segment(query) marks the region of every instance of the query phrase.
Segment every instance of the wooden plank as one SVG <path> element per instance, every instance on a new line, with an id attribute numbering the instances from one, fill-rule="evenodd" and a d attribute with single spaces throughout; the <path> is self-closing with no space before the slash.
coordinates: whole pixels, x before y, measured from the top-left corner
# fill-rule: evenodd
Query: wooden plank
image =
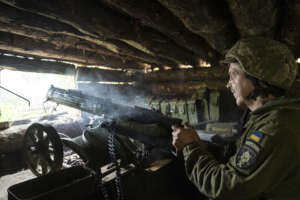
<path id="1" fill-rule="evenodd" d="M 0 55 L 0 67 L 3 68 L 13 70 L 28 72 L 46 73 L 50 73 L 68 75 L 75 75 L 75 66 L 71 64 L 61 63 L 62 62 L 43 61 L 36 59 L 20 58 L 12 56 L 8 56 Z"/>
<path id="2" fill-rule="evenodd" d="M 88 68 L 78 67 L 76 73 L 76 81 L 79 82 L 113 82 L 117 83 L 124 82 L 124 83 L 128 82 L 132 82 L 137 81 L 137 77 L 133 74 L 127 73 L 123 71 L 106 70 L 102 69 L 92 68 Z"/>
<path id="3" fill-rule="evenodd" d="M 192 69 L 172 70 L 168 70 L 162 71 L 162 70 L 145 74 L 143 82 L 176 82 L 195 81 L 199 81 L 204 79 L 208 79 L 212 80 L 215 79 L 216 81 L 220 81 L 225 80 L 228 76 L 228 71 L 227 73 L 228 68 L 224 67 L 212 67 L 206 68 L 202 67 L 204 68 L 199 68 L 196 70 Z"/>
<path id="4" fill-rule="evenodd" d="M 93 53 L 95 52 L 84 51 L 77 49 L 72 48 L 60 49 L 56 49 L 56 46 L 46 42 L 34 40 L 26 37 L 11 34 L 3 32 L 0 32 L 0 49 L 17 53 L 55 59 L 64 61 L 68 61 L 76 63 L 83 65 L 101 65 L 110 67 L 123 68 L 121 67 L 128 68 L 143 69 L 145 65 L 137 63 L 133 61 L 127 61 L 116 57 Z"/>

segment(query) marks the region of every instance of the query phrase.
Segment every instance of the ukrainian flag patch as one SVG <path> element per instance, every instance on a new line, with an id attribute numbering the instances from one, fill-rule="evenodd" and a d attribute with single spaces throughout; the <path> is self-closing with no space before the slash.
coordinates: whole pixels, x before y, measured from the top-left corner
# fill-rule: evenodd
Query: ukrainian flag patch
<path id="1" fill-rule="evenodd" d="M 263 134 L 261 132 L 255 131 L 249 136 L 250 139 L 257 143 L 258 143 L 262 140 L 263 136 Z"/>

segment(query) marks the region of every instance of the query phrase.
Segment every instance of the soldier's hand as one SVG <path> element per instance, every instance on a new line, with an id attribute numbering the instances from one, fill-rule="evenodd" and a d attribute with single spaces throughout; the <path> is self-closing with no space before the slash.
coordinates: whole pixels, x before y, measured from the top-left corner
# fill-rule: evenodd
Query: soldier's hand
<path id="1" fill-rule="evenodd" d="M 183 128 L 176 125 L 173 125 L 172 128 L 173 132 L 172 133 L 173 138 L 172 143 L 174 147 L 178 150 L 182 150 L 184 146 L 195 142 L 202 146 L 204 148 L 206 148 L 207 145 L 202 141 L 200 139 L 198 135 L 194 129 L 188 124 L 186 123 Z"/>

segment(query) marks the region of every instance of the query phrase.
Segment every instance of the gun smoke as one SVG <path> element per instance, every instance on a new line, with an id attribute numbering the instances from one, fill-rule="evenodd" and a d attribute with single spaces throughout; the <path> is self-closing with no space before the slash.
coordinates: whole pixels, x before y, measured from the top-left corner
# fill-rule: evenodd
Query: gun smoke
<path id="1" fill-rule="evenodd" d="M 136 106 L 147 108 L 148 106 L 146 102 L 146 96 L 142 91 L 137 92 L 134 87 L 130 82 L 116 81 L 111 77 L 103 75 L 93 72 L 93 70 L 89 70 L 85 71 L 77 71 L 82 73 L 76 73 L 76 81 L 77 89 L 84 94 L 104 99 L 108 99 L 112 102 L 118 104 L 131 107 Z M 126 72 L 118 71 L 120 74 L 125 73 L 121 76 L 128 76 Z M 113 113 L 114 117 L 120 115 L 120 113 Z M 111 71 L 110 69 L 105 71 Z"/>

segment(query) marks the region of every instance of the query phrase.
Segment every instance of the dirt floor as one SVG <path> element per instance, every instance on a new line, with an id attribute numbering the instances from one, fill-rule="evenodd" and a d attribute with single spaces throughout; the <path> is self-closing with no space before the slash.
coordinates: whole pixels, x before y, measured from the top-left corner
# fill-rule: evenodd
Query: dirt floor
<path id="1" fill-rule="evenodd" d="M 17 183 L 23 182 L 24 181 L 35 177 L 35 175 L 29 170 L 24 170 L 17 173 L 0 177 L 0 200 L 7 200 L 7 189 L 11 186 Z"/>

